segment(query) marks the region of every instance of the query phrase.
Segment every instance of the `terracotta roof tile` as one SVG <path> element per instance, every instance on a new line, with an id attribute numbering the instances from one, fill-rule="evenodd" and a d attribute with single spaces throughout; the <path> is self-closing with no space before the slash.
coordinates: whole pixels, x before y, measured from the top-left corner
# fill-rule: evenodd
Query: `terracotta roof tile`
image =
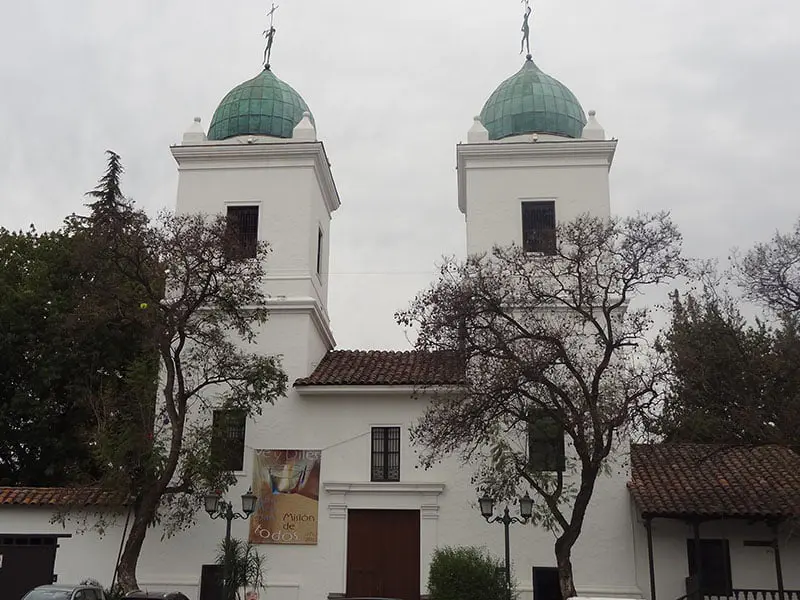
<path id="1" fill-rule="evenodd" d="M 96 488 L 63 488 L 41 487 L 0 487 L 0 505 L 57 506 L 61 507 L 68 506 L 80 507 L 87 506 L 118 506 L 123 504 L 119 495 Z"/>
<path id="2" fill-rule="evenodd" d="M 448 385 L 457 384 L 463 381 L 463 372 L 455 355 L 446 352 L 337 350 L 328 352 L 311 375 L 297 380 L 294 386 L 331 385 Z"/>
<path id="3" fill-rule="evenodd" d="M 800 514 L 800 456 L 788 448 L 779 446 L 730 446 L 699 444 L 655 444 L 651 445 L 632 445 L 631 450 L 631 479 L 628 486 L 640 511 L 646 516 L 685 517 L 691 516 L 712 517 L 784 518 Z"/>

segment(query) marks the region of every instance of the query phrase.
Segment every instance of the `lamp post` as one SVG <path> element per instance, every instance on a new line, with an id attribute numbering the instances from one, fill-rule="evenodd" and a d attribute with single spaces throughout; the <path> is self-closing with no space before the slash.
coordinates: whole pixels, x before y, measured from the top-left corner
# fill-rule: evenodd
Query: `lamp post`
<path id="1" fill-rule="evenodd" d="M 242 513 L 234 512 L 232 502 L 223 500 L 219 492 L 211 492 L 204 497 L 205 510 L 212 519 L 226 519 L 226 531 L 224 545 L 223 576 L 224 600 L 230 600 L 231 595 L 230 556 L 231 523 L 234 519 L 248 519 L 255 510 L 257 498 L 249 488 L 247 492 L 241 496 L 242 508 Z"/>
<path id="2" fill-rule="evenodd" d="M 505 558 L 505 571 L 506 581 L 509 598 L 511 597 L 510 560 L 510 543 L 509 528 L 512 523 L 526 524 L 532 515 L 533 501 L 526 492 L 524 497 L 520 498 L 520 517 L 515 517 L 510 516 L 508 505 L 506 505 L 502 516 L 493 516 L 495 503 L 492 498 L 485 496 L 479 499 L 480 512 L 488 523 L 500 523 L 504 526 Z"/>

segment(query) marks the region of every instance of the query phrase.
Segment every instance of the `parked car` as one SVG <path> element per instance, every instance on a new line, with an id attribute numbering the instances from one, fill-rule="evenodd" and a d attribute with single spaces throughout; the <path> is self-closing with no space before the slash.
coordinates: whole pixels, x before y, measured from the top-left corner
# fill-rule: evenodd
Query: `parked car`
<path id="1" fill-rule="evenodd" d="M 28 592 L 21 600 L 105 600 L 105 596 L 102 588 L 90 585 L 54 585 L 47 585 L 39 586 Z"/>
<path id="2" fill-rule="evenodd" d="M 136 591 L 128 593 L 124 599 L 149 600 L 189 600 L 187 596 L 180 592 L 157 592 Z"/>

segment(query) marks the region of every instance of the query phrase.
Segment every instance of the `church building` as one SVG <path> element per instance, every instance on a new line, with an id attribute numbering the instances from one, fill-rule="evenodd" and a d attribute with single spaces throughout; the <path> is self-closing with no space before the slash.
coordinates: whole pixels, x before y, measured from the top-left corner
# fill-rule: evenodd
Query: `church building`
<path id="1" fill-rule="evenodd" d="M 426 471 L 419 467 L 408 429 L 423 411 L 427 398 L 414 392 L 424 385 L 458 385 L 461 375 L 457 364 L 417 351 L 338 350 L 328 316 L 329 260 L 340 198 L 313 112 L 302 96 L 268 66 L 224 95 L 206 130 L 198 118 L 171 151 L 178 169 L 177 213 L 224 213 L 237 221 L 243 240 L 268 240 L 272 249 L 265 282 L 271 316 L 258 337 L 258 352 L 281 355 L 291 385 L 288 394 L 251 421 L 219 413 L 238 483 L 225 494 L 238 511 L 241 496 L 251 489 L 256 499 L 253 515 L 233 522 L 233 537 L 254 542 L 266 559 L 266 586 L 260 597 L 272 600 L 324 600 L 345 597 L 377 597 L 417 600 L 426 594 L 431 555 L 437 547 L 478 545 L 502 558 L 504 531 L 482 518 L 469 468 L 452 459 Z M 518 71 L 474 103 L 478 112 L 464 142 L 456 146 L 458 192 L 452 207 L 464 214 L 467 252 L 473 254 L 513 242 L 532 252 L 548 252 L 555 225 L 584 213 L 611 216 L 609 175 L 618 141 L 608 139 L 592 111 L 586 112 L 568 87 L 542 70 L 528 54 Z M 666 511 L 665 501 L 680 503 L 680 493 L 659 477 L 660 464 L 675 467 L 676 461 L 642 447 L 634 457 L 641 474 L 632 474 L 627 449 L 610 474 L 599 479 L 572 562 L 580 596 L 675 600 L 686 593 L 687 540 L 692 538 L 691 518 L 702 506 Z M 14 580 L 25 564 L 65 583 L 90 578 L 110 584 L 124 531 L 123 520 L 108 528 L 103 536 L 49 523 L 55 506 L 66 503 L 68 491 L 36 488 L 0 488 L 0 583 Z M 201 512 L 194 528 L 162 542 L 158 530 L 149 532 L 139 563 L 138 580 L 142 589 L 183 591 L 191 600 L 208 600 L 220 568 L 213 564 L 225 525 Z M 515 524 L 511 529 L 511 560 L 520 600 L 556 600 L 559 596 L 552 533 L 536 526 Z M 723 529 L 714 529 L 713 539 L 730 539 L 728 560 L 750 550 L 754 557 L 733 560 L 760 566 L 750 580 L 740 587 L 775 588 L 770 548 L 741 548 L 745 535 Z M 101 511 L 107 498 L 88 495 L 80 501 Z M 786 561 L 800 558 L 796 541 L 783 548 Z M 786 586 L 800 587 L 800 571 L 784 573 Z M 766 525 L 752 539 L 773 540 Z"/>

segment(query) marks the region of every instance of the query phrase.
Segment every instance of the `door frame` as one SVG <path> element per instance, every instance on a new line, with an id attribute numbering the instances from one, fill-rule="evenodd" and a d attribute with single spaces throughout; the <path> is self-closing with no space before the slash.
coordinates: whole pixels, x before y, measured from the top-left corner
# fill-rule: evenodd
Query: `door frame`
<path id="1" fill-rule="evenodd" d="M 420 594 L 424 595 L 426 587 L 431 557 L 438 544 L 439 499 L 445 488 L 444 483 L 368 482 L 323 482 L 323 488 L 326 492 L 328 513 L 333 531 L 328 541 L 329 555 L 340 560 L 340 578 L 337 590 L 329 590 L 333 593 L 346 593 L 347 573 L 347 554 L 348 510 L 418 510 L 420 515 Z"/>

